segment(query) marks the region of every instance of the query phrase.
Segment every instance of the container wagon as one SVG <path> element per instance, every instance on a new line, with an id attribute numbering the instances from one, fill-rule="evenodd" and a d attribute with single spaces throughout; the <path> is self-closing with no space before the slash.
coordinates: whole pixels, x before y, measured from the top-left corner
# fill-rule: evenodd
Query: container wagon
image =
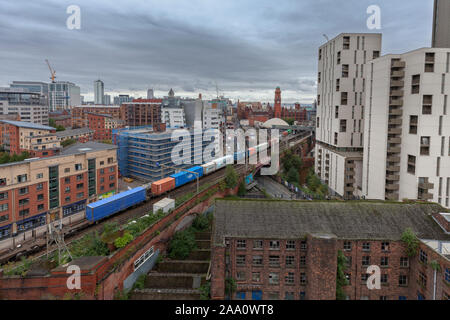
<path id="1" fill-rule="evenodd" d="M 142 202 L 143 202 L 147 199 L 146 194 L 146 188 L 138 187 L 133 189 L 122 192 L 102 200 L 88 204 L 86 207 L 86 219 L 91 222 L 95 222 L 109 216 L 124 210 Z"/>
<path id="2" fill-rule="evenodd" d="M 227 156 L 219 158 L 213 161 L 216 165 L 216 170 L 218 170 L 226 166 L 228 161 L 231 163 L 233 163 L 234 159 L 233 155 L 227 155 Z"/>
<path id="3" fill-rule="evenodd" d="M 205 164 L 204 163 L 201 167 L 203 168 L 203 174 L 206 175 L 207 175 L 215 171 L 216 167 L 215 163 L 214 162 L 210 162 Z"/>
<path id="4" fill-rule="evenodd" d="M 169 177 L 153 182 L 151 185 L 151 190 L 153 195 L 160 195 L 175 188 L 175 179 L 171 177 Z"/>
<path id="5" fill-rule="evenodd" d="M 182 171 L 180 172 L 169 176 L 175 179 L 175 187 L 178 187 L 188 183 L 194 180 L 196 180 L 197 176 L 193 173 Z M 196 166 L 185 170 L 187 170 L 198 173 L 199 178 L 203 176 L 203 168 L 200 166 Z"/>
<path id="6" fill-rule="evenodd" d="M 165 198 L 154 204 L 153 205 L 153 213 L 155 213 L 159 210 L 163 210 L 164 213 L 166 213 L 175 208 L 175 199 Z"/>

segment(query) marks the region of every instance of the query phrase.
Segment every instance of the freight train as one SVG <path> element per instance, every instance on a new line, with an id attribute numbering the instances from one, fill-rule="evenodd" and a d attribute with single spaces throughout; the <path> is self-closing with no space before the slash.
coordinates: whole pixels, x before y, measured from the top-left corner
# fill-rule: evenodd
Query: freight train
<path id="1" fill-rule="evenodd" d="M 254 147 L 250 148 L 246 151 L 238 151 L 232 155 L 228 155 L 214 160 L 200 166 L 195 166 L 180 172 L 173 174 L 168 177 L 112 196 L 86 205 L 86 220 L 92 223 L 103 219 L 144 202 L 152 198 L 162 195 L 197 179 L 210 174 L 225 167 L 229 162 L 238 161 L 254 155 L 258 152 L 264 151 L 275 142 L 275 137 L 267 143 L 263 143 Z"/>

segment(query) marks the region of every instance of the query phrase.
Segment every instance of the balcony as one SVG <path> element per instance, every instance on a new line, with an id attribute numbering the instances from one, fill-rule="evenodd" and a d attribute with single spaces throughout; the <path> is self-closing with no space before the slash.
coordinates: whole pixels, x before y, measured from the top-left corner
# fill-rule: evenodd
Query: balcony
<path id="1" fill-rule="evenodd" d="M 387 152 L 390 153 L 399 153 L 401 152 L 401 148 L 399 147 L 388 147 Z"/>
<path id="2" fill-rule="evenodd" d="M 389 128 L 388 130 L 388 134 L 400 134 L 402 133 L 402 129 L 400 128 Z"/>
<path id="3" fill-rule="evenodd" d="M 386 193 L 385 197 L 387 201 L 388 200 L 399 200 L 399 195 L 396 193 Z"/>
<path id="4" fill-rule="evenodd" d="M 353 163 L 349 163 L 351 164 L 346 164 L 346 167 L 350 169 L 355 168 L 355 164 Z"/>
<path id="5" fill-rule="evenodd" d="M 423 193 L 419 195 L 419 198 L 422 200 L 431 200 L 433 199 L 433 195 L 430 193 Z"/>
<path id="6" fill-rule="evenodd" d="M 400 137 L 389 137 L 388 139 L 388 143 L 397 144 L 401 144 L 402 140 Z"/>
<path id="7" fill-rule="evenodd" d="M 403 106 L 403 100 L 401 99 L 394 99 L 396 100 L 391 100 L 389 104 L 389 105 L 394 106 Z"/>
<path id="8" fill-rule="evenodd" d="M 397 184 L 386 184 L 385 189 L 391 191 L 398 191 L 399 189 L 399 185 Z"/>
<path id="9" fill-rule="evenodd" d="M 405 73 L 404 71 L 392 71 L 391 73 L 391 77 L 393 78 L 397 78 L 404 77 Z"/>
<path id="10" fill-rule="evenodd" d="M 386 171 L 393 172 L 399 172 L 400 170 L 400 166 L 387 166 Z"/>
<path id="11" fill-rule="evenodd" d="M 425 182 L 423 183 L 419 183 L 419 188 L 425 190 L 434 189 L 434 185 L 433 183 Z"/>
<path id="12" fill-rule="evenodd" d="M 404 81 L 398 80 L 391 80 L 390 86 L 393 87 L 404 87 Z"/>
<path id="13" fill-rule="evenodd" d="M 404 68 L 406 67 L 406 63 L 403 61 L 393 61 L 391 66 L 393 67 L 391 68 Z"/>
<path id="14" fill-rule="evenodd" d="M 400 162 L 400 157 L 398 156 L 388 156 L 387 159 L 388 162 L 396 162 L 394 163 Z"/>
<path id="15" fill-rule="evenodd" d="M 391 125 L 402 125 L 402 119 L 389 119 L 388 124 Z"/>
<path id="16" fill-rule="evenodd" d="M 400 177 L 399 175 L 387 175 L 386 178 L 386 180 L 391 181 L 399 181 Z"/>
<path id="17" fill-rule="evenodd" d="M 354 187 L 353 186 L 349 187 L 348 186 L 344 187 L 344 192 L 353 192 L 354 191 Z"/>
<path id="18" fill-rule="evenodd" d="M 345 182 L 347 184 L 351 184 L 355 183 L 355 179 L 353 178 L 348 178 L 350 179 L 346 179 Z"/>
<path id="19" fill-rule="evenodd" d="M 401 116 L 403 115 L 403 111 L 400 109 L 392 109 L 392 107 L 389 111 L 389 115 L 394 115 Z"/>
<path id="20" fill-rule="evenodd" d="M 393 97 L 403 97 L 404 95 L 404 91 L 402 90 L 393 90 L 390 92 L 390 96 Z"/>

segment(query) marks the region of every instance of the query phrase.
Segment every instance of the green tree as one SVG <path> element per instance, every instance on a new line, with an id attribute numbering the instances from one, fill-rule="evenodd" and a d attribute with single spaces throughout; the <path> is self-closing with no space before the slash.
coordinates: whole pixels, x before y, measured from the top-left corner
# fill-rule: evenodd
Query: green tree
<path id="1" fill-rule="evenodd" d="M 238 181 L 238 176 L 232 165 L 228 165 L 226 168 L 226 174 L 225 179 L 226 187 L 229 188 L 233 188 L 237 185 Z"/>
<path id="2" fill-rule="evenodd" d="M 285 118 L 284 121 L 286 121 L 290 126 L 294 125 L 295 119 L 293 118 Z"/>
<path id="3" fill-rule="evenodd" d="M 239 185 L 238 194 L 238 196 L 242 197 L 243 195 L 244 197 L 247 192 L 244 180 L 243 179 Z"/>
<path id="4" fill-rule="evenodd" d="M 346 262 L 347 264 L 347 259 L 341 250 L 338 251 L 337 264 L 336 286 L 336 299 L 339 300 L 344 300 L 345 298 L 345 294 L 343 288 L 343 286 L 347 285 L 348 283 L 344 273 Z"/>
<path id="5" fill-rule="evenodd" d="M 291 167 L 288 172 L 287 174 L 287 178 L 288 182 L 293 183 L 299 183 L 299 174 L 298 169 L 294 168 L 296 167 Z"/>
<path id="6" fill-rule="evenodd" d="M 62 140 L 61 145 L 62 147 L 66 147 L 70 145 L 74 144 L 78 141 L 74 139 L 67 139 L 63 141 Z"/>

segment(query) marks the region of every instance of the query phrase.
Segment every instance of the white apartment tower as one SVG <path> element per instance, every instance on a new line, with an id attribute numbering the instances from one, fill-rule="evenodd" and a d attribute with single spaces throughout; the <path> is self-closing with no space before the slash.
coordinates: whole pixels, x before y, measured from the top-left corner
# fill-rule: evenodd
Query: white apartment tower
<path id="1" fill-rule="evenodd" d="M 431 48 L 423 48 L 399 55 L 386 55 L 367 64 L 367 89 L 365 115 L 365 124 L 363 174 L 363 193 L 367 199 L 400 200 L 405 199 L 418 199 L 436 202 L 449 208 L 450 176 L 450 108 L 448 98 L 450 91 L 450 49 Z"/>
<path id="2" fill-rule="evenodd" d="M 352 33 L 344 33 L 329 41 L 319 48 L 318 75 L 318 83 L 316 137 L 316 155 L 315 170 L 319 177 L 338 195 L 348 199 L 362 195 L 362 172 L 364 129 L 364 119 L 366 80 L 367 71 L 366 64 L 380 55 L 382 38 L 381 34 L 369 33 L 356 34 Z"/>
<path id="3" fill-rule="evenodd" d="M 104 103 L 104 84 L 101 80 L 97 80 L 95 81 L 94 82 L 94 104 L 103 105 Z"/>

